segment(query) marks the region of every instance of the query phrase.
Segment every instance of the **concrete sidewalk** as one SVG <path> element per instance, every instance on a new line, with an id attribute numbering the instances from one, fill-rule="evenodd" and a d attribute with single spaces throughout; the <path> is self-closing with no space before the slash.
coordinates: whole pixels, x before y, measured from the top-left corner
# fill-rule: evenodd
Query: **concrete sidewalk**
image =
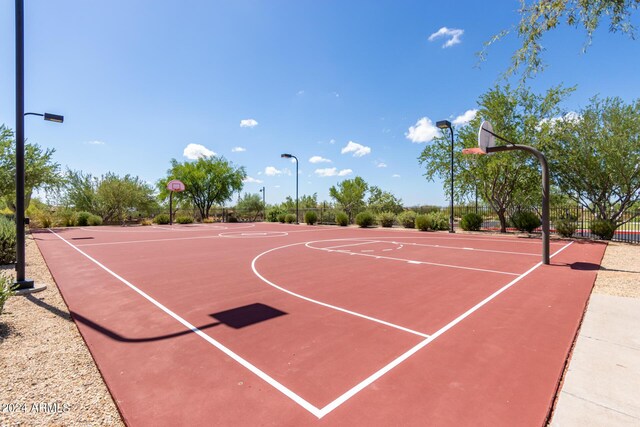
<path id="1" fill-rule="evenodd" d="M 612 296 L 601 294 L 592 294 L 587 310 L 551 423 L 552 427 L 627 426 L 640 426 L 640 299 Z"/>

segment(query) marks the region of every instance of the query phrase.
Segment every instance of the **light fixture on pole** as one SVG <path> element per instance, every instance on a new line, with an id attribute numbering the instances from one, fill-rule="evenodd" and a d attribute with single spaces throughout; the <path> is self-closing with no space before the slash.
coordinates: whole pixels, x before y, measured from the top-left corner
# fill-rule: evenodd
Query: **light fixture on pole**
<path id="1" fill-rule="evenodd" d="M 265 193 L 265 188 L 264 186 L 259 190 L 262 194 L 263 204 L 263 222 L 266 221 L 266 212 Z"/>
<path id="2" fill-rule="evenodd" d="M 35 286 L 34 281 L 25 277 L 25 226 L 29 222 L 25 217 L 25 144 L 24 115 L 34 115 L 43 116 L 45 120 L 63 123 L 63 116 L 47 113 L 43 114 L 37 113 L 24 113 L 24 0 L 15 0 L 15 28 L 16 82 L 16 198 L 15 208 L 16 230 L 16 279 L 14 283 L 19 293 L 33 292 L 45 289 L 44 285 Z"/>
<path id="3" fill-rule="evenodd" d="M 450 176 L 451 180 L 450 185 L 450 225 L 449 232 L 454 234 L 454 168 L 454 135 L 453 130 L 451 124 L 448 120 L 437 121 L 436 126 L 441 129 L 449 129 L 451 134 L 450 164 Z"/>
<path id="4" fill-rule="evenodd" d="M 296 163 L 296 224 L 299 224 L 299 217 L 298 212 L 299 214 L 298 199 L 298 161 L 297 157 L 291 154 L 286 153 L 282 154 L 281 153 L 281 158 L 291 158 L 295 159 Z"/>

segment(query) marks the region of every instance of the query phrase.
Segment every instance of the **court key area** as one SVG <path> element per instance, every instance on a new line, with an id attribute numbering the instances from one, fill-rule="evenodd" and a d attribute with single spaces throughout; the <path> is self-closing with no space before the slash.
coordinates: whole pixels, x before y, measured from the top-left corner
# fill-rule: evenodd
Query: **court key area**
<path id="1" fill-rule="evenodd" d="M 262 223 L 133 227 L 98 227 L 39 230 L 33 234 L 71 313 L 126 423 L 131 426 L 219 425 L 514 426 L 539 426 L 547 422 L 606 244 L 552 239 L 550 265 L 541 264 L 541 239 L 483 234 L 424 233 L 412 230 L 293 225 Z"/>

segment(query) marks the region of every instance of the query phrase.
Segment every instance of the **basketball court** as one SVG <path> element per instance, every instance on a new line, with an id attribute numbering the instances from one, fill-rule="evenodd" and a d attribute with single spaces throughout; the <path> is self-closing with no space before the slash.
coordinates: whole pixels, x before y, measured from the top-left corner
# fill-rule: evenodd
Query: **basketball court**
<path id="1" fill-rule="evenodd" d="M 367 229 L 262 223 L 256 224 L 205 224 L 141 227 L 100 227 L 41 230 L 33 235 L 126 423 L 132 426 L 187 425 L 433 425 L 544 425 L 547 420 L 606 245 L 556 239 L 550 242 L 550 265 L 542 265 L 540 239 L 478 234 L 429 233 L 395 229 Z"/>

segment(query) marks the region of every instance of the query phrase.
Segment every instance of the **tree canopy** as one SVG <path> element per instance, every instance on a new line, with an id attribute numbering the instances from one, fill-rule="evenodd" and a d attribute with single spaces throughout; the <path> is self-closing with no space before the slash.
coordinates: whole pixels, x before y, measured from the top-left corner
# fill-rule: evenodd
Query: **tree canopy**
<path id="1" fill-rule="evenodd" d="M 245 193 L 243 197 L 240 198 L 236 206 L 236 211 L 241 214 L 245 215 L 249 217 L 251 221 L 256 221 L 257 217 L 263 212 L 264 208 L 261 196 L 258 194 L 253 194 Z"/>
<path id="2" fill-rule="evenodd" d="M 341 181 L 337 186 L 332 186 L 329 191 L 330 197 L 334 199 L 349 217 L 350 221 L 352 219 L 353 213 L 363 208 L 365 204 L 364 200 L 365 194 L 369 187 L 367 183 L 361 177 L 357 176 L 358 177 Z"/>
<path id="3" fill-rule="evenodd" d="M 223 157 L 210 156 L 200 158 L 193 162 L 186 161 L 182 163 L 174 159 L 171 160 L 171 167 L 167 172 L 167 177 L 158 181 L 158 188 L 160 192 L 160 197 L 168 197 L 167 183 L 173 179 L 178 179 L 184 183 L 186 188 L 182 196 L 189 198 L 199 211 L 202 218 L 208 218 L 212 205 L 221 205 L 232 199 L 233 193 L 242 191 L 243 181 L 246 177 L 245 167 L 237 167 Z"/>
<path id="4" fill-rule="evenodd" d="M 373 185 L 369 187 L 369 197 L 367 203 L 368 207 L 373 213 L 392 212 L 397 214 L 403 211 L 402 200 L 396 197 L 390 192 L 381 190 L 379 187 Z"/>

